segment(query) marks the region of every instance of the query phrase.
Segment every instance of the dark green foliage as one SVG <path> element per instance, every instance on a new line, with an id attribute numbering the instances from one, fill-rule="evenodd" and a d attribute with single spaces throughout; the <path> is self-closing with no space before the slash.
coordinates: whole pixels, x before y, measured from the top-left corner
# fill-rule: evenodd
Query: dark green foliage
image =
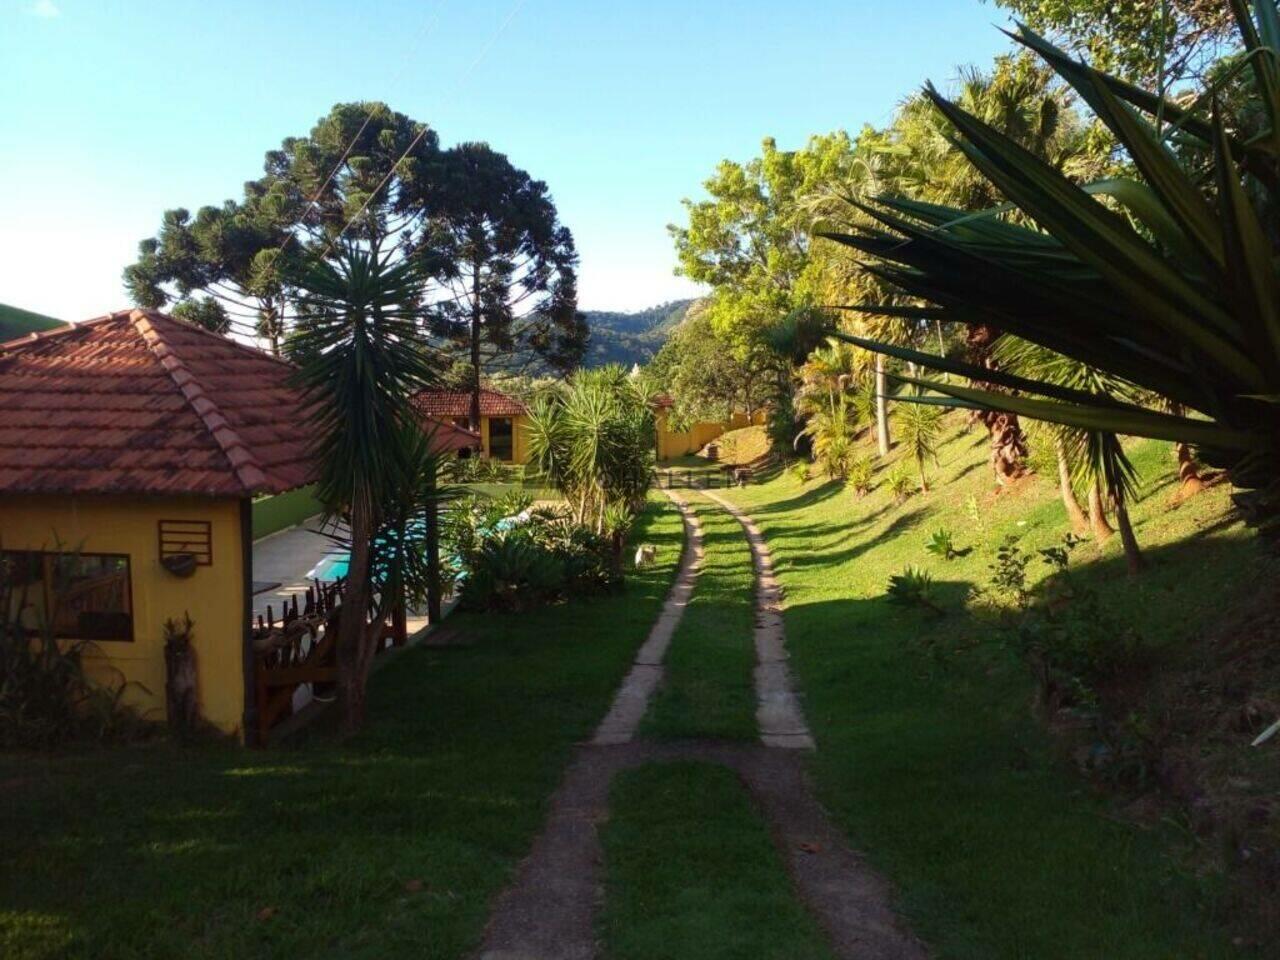
<path id="1" fill-rule="evenodd" d="M 621 585 L 621 572 L 611 532 L 597 533 L 574 522 L 561 510 L 532 508 L 532 499 L 523 494 L 513 494 L 497 499 L 470 497 L 457 501 L 445 513 L 442 524 L 442 543 L 452 575 L 461 581 L 461 599 L 465 609 L 490 609 L 517 612 L 583 595 L 609 591 Z"/>
<path id="2" fill-rule="evenodd" d="M 212 297 L 204 296 L 181 301 L 172 310 L 172 316 L 212 332 L 225 335 L 231 330 L 231 318 L 224 306 Z"/>
<path id="3" fill-rule="evenodd" d="M 300 262 L 321 255 L 355 217 L 345 237 L 377 245 L 396 231 L 396 220 L 406 215 L 412 223 L 420 212 L 406 206 L 407 188 L 435 175 L 440 161 L 436 134 L 380 102 L 338 103 L 302 137 L 289 137 L 265 155 L 265 175 L 245 183 L 242 199 L 202 207 L 193 215 L 185 208 L 166 210 L 159 233 L 139 243 L 139 259 L 123 271 L 126 288 L 137 305 L 154 308 L 198 298 L 197 317 L 210 319 L 209 299 L 223 305 L 232 318 L 279 348 L 297 309 L 288 301 Z"/>
<path id="4" fill-rule="evenodd" d="M 933 600 L 933 578 L 927 571 L 907 565 L 901 574 L 891 575 L 886 591 L 886 600 L 896 605 L 920 609 L 935 615 L 942 615 L 946 612 Z"/>
<path id="5" fill-rule="evenodd" d="M 511 164 L 506 156 L 481 143 L 463 143 L 444 154 L 438 175 L 419 179 L 408 185 L 401 205 L 423 215 L 422 230 L 410 239 L 414 251 L 447 294 L 432 303 L 427 325 L 469 365 L 473 427 L 478 426 L 480 386 L 484 372 L 503 368 L 521 373 L 524 364 L 536 359 L 561 376 L 578 366 L 585 352 L 590 331 L 577 308 L 576 267 L 578 257 L 571 232 L 561 224 L 547 185 Z"/>
<path id="6" fill-rule="evenodd" d="M 0 303 L 0 343 L 31 333 L 52 329 L 62 325 L 62 321 L 33 312 Z"/>
<path id="7" fill-rule="evenodd" d="M 934 532 L 927 543 L 925 548 L 928 552 L 945 560 L 949 561 L 966 556 L 972 552 L 973 547 L 956 548 L 953 537 L 950 531 L 944 528 Z"/>
<path id="8" fill-rule="evenodd" d="M 1151 665 L 1155 650 L 1129 621 L 1116 617 L 1102 603 L 1097 590 L 1073 577 L 1069 568 L 1071 552 L 1083 541 L 1069 533 L 1060 544 L 1039 550 L 1040 557 L 1054 572 L 1036 591 L 1034 598 L 1027 593 L 1025 571 L 1029 556 L 1006 542 L 997 573 L 1019 597 L 1021 610 L 1004 632 L 1009 642 L 1027 662 L 1037 681 L 1040 704 L 1050 711 L 1066 706 L 1088 706 L 1094 703 L 1100 686 L 1121 680 Z"/>

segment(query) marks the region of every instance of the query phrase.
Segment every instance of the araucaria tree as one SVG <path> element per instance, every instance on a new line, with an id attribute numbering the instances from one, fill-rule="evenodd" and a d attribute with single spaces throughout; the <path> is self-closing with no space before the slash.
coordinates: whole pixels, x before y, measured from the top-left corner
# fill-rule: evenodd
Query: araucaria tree
<path id="1" fill-rule="evenodd" d="M 486 370 L 522 373 L 539 362 L 562 376 L 580 364 L 588 343 L 588 326 L 577 309 L 576 273 L 577 256 L 571 232 L 561 224 L 545 183 L 534 179 L 485 144 L 471 143 L 447 151 L 440 177 L 419 181 L 410 203 L 425 216 L 411 243 L 415 255 L 421 257 L 443 289 L 428 314 L 430 330 L 459 350 L 469 368 L 471 427 L 479 427 L 481 383 Z"/>
<path id="2" fill-rule="evenodd" d="M 138 305 L 160 309 L 174 303 L 174 313 L 218 332 L 234 331 L 264 340 L 279 354 L 296 317 L 290 284 L 300 262 L 323 253 L 340 233 L 382 247 L 421 219 L 406 187 L 437 175 L 439 152 L 436 133 L 382 103 L 339 103 L 303 137 L 291 137 L 266 155 L 263 176 L 246 183 L 242 199 L 201 207 L 194 216 L 182 207 L 164 212 L 159 235 L 140 241 L 138 260 L 124 270 L 125 287 Z"/>

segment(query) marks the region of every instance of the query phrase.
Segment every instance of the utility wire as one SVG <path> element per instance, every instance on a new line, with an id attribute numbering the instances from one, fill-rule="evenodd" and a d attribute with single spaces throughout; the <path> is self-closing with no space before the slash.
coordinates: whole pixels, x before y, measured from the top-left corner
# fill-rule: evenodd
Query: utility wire
<path id="1" fill-rule="evenodd" d="M 376 112 L 376 106 L 369 111 L 360 127 L 348 142 L 340 158 L 310 199 L 303 211 L 286 235 L 277 252 L 276 261 L 283 254 L 288 245 L 295 238 L 292 228 L 301 225 L 316 206 L 320 197 L 349 157 L 357 142 L 367 128 Z M 426 18 L 407 48 L 399 68 L 387 85 L 392 88 L 399 82 L 411 61 L 411 56 L 423 39 L 433 30 L 439 19 L 447 0 L 439 0 L 430 16 Z"/>
<path id="2" fill-rule="evenodd" d="M 352 216 L 328 243 L 320 259 L 327 258 L 336 243 L 345 233 L 365 212 L 373 200 L 387 184 L 399 166 L 417 146 L 430 130 L 429 124 L 423 124 L 422 128 L 399 158 L 391 167 L 378 185 L 369 195 L 358 211 Z M 524 5 L 527 0 L 517 0 L 514 4 L 498 28 L 456 82 L 455 90 L 463 85 L 507 28 Z"/>

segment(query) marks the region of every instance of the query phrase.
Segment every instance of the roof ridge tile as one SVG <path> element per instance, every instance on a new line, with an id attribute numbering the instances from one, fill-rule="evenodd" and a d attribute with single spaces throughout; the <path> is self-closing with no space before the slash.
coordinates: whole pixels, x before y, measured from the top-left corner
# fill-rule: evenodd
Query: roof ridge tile
<path id="1" fill-rule="evenodd" d="M 138 309 L 129 313 L 129 320 L 172 379 L 218 445 L 230 464 L 246 494 L 256 492 L 266 484 L 266 474 L 250 450 L 197 379 L 186 367 L 181 358 L 166 341 L 155 321 L 161 315 Z"/>

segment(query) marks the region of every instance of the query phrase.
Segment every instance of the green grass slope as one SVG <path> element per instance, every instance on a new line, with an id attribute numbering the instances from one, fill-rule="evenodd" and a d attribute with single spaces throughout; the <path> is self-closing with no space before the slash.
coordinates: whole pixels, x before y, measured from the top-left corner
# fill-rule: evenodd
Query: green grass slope
<path id="1" fill-rule="evenodd" d="M 61 326 L 63 322 L 47 316 L 0 303 L 0 342 Z"/>
<path id="2" fill-rule="evenodd" d="M 852 839 L 897 885 L 900 906 L 915 930 L 950 960 L 1117 958 L 1140 960 L 1240 956 L 1219 928 L 1221 905 L 1215 878 L 1192 879 L 1182 865 L 1186 834 L 1141 829 L 1122 821 L 1060 758 L 1032 710 L 1032 686 L 1026 666 L 965 609 L 969 587 L 988 583 L 995 544 L 1012 532 L 1028 552 L 1060 541 L 1068 526 L 1052 483 L 1038 477 L 997 495 L 986 462 L 987 438 L 953 420 L 930 491 L 895 506 L 880 468 L 875 490 L 860 500 L 838 483 L 799 481 L 787 474 L 727 495 L 756 517 L 768 539 L 786 595 L 785 619 L 794 670 L 818 747 L 812 766 L 822 799 Z M 1078 574 L 1099 590 L 1105 603 L 1176 657 L 1196 633 L 1258 584 L 1254 571 L 1267 566 L 1255 538 L 1227 516 L 1227 490 L 1215 487 L 1173 510 L 1168 503 L 1174 482 L 1168 444 L 1141 443 L 1132 452 L 1145 482 L 1132 516 L 1151 568 L 1137 580 L 1126 577 L 1118 536 L 1100 550 L 1089 544 L 1077 549 Z M 935 618 L 885 601 L 886 580 L 909 564 L 932 572 L 945 617 Z M 945 562 L 924 551 L 925 540 L 937 528 L 949 528 L 958 546 L 975 548 L 966 558 Z"/>

